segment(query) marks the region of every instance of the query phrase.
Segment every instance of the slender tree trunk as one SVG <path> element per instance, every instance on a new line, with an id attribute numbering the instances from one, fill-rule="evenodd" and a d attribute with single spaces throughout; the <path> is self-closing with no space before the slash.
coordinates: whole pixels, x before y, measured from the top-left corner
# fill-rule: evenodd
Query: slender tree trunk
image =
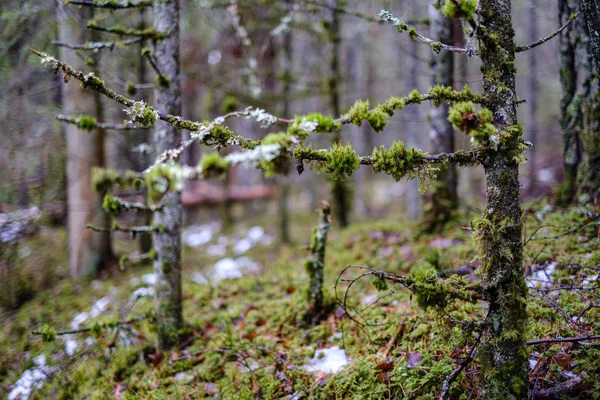
<path id="1" fill-rule="evenodd" d="M 160 211 L 154 213 L 154 226 L 164 228 L 154 235 L 154 248 L 157 254 L 154 265 L 157 279 L 155 286 L 156 306 L 155 315 L 158 332 L 158 346 L 160 350 L 166 350 L 176 345 L 179 331 L 183 327 L 181 281 L 181 245 L 182 209 L 180 192 L 171 192 L 166 195 L 165 202 L 166 206 Z M 165 76 L 168 81 L 166 85 L 156 85 L 154 92 L 154 101 L 158 109 L 174 115 L 181 115 L 181 100 L 179 50 L 179 0 L 154 0 L 154 30 L 161 32 L 169 32 L 168 37 L 155 43 L 155 52 L 158 68 Z M 178 147 L 181 141 L 181 133 L 171 125 L 158 123 L 155 139 L 156 148 L 159 154 L 166 150 Z"/>
<path id="2" fill-rule="evenodd" d="M 331 112 L 336 118 L 341 115 L 340 97 L 341 81 L 339 60 L 340 58 L 340 47 L 341 37 L 339 13 L 332 9 L 329 30 L 329 35 L 332 46 L 330 66 L 329 91 L 329 97 Z M 352 196 L 349 180 L 343 181 L 334 180 L 332 184 L 333 206 L 333 212 L 341 227 L 346 227 L 349 223 L 349 218 Z M 337 133 L 333 137 L 334 143 L 341 142 L 341 135 Z M 338 5 L 338 0 L 330 0 L 329 5 L 335 9 Z"/>
<path id="3" fill-rule="evenodd" d="M 92 166 L 104 167 L 103 138 L 103 131 L 96 129 L 89 133 L 83 132 L 74 125 L 69 125 L 65 127 L 67 149 L 67 199 L 69 262 L 70 276 L 75 279 L 85 275 L 95 275 L 111 256 L 109 234 L 94 234 L 86 228 L 88 223 L 98 226 L 106 226 L 106 217 L 101 207 L 100 195 L 94 192 L 90 180 Z M 67 42 L 82 43 L 86 42 L 85 32 L 78 22 L 85 21 L 92 17 L 92 8 L 85 7 L 81 8 L 73 7 L 67 11 L 62 1 L 57 1 L 56 10 L 60 26 L 58 34 L 59 40 Z M 91 114 L 98 111 L 96 96 L 89 91 L 83 90 L 77 85 L 62 85 L 62 99 L 64 112 L 69 115 Z M 78 69 L 85 69 L 85 62 L 72 50 L 60 48 L 60 58 Z M 74 15 L 78 21 L 75 25 L 67 16 Z"/>
<path id="4" fill-rule="evenodd" d="M 422 199 L 418 189 L 418 182 L 412 179 L 407 185 L 406 199 L 407 211 L 407 218 L 411 221 L 417 220 L 421 217 L 422 205 L 421 203 Z M 418 48 L 419 44 L 415 40 L 411 40 L 408 47 L 410 53 L 406 60 L 408 76 L 406 77 L 407 86 L 412 89 L 418 89 L 418 75 L 419 69 Z M 421 148 L 420 128 L 421 110 L 419 106 L 411 109 L 411 113 L 409 117 L 412 120 L 407 123 L 405 132 L 406 136 L 406 144 L 410 147 L 414 147 Z"/>
<path id="5" fill-rule="evenodd" d="M 481 346 L 479 354 L 483 367 L 484 383 L 482 397 L 488 399 L 522 399 L 527 397 L 527 381 L 528 361 L 524 336 L 527 323 L 526 302 L 527 288 L 525 284 L 522 263 L 523 246 L 518 165 L 513 158 L 519 153 L 520 132 L 517 123 L 514 56 L 514 32 L 511 19 L 511 0 L 480 0 L 480 23 L 484 28 L 480 35 L 483 82 L 483 90 L 488 106 L 494 114 L 494 126 L 510 135 L 497 150 L 487 150 L 484 163 L 487 189 L 487 207 L 482 217 L 474 223 L 479 230 L 480 249 L 484 256 L 482 265 L 484 294 L 489 303 L 487 322 L 490 336 Z"/>
<path id="6" fill-rule="evenodd" d="M 576 98 L 578 77 L 576 65 L 576 27 L 572 23 L 559 35 L 560 47 L 560 79 L 562 91 L 560 108 L 561 112 L 561 125 L 563 132 L 563 151 L 564 179 L 557 192 L 556 201 L 559 205 L 567 205 L 572 201 L 577 191 L 577 178 L 581 155 L 580 141 L 578 131 L 581 120 L 581 109 Z M 568 0 L 559 0 L 559 24 L 566 23 L 574 11 Z"/>
<path id="7" fill-rule="evenodd" d="M 283 116 L 287 118 L 291 117 L 291 82 L 293 71 L 293 38 L 291 28 L 284 33 L 283 40 L 283 91 L 282 95 L 283 99 Z M 290 177 L 282 175 L 279 181 L 280 185 L 279 206 L 280 228 L 280 241 L 283 243 L 290 243 L 289 224 L 289 211 L 288 204 L 290 185 Z M 286 4 L 291 5 L 291 0 L 286 0 Z"/>
<path id="8" fill-rule="evenodd" d="M 441 229 L 447 221 L 451 219 L 456 211 L 458 203 L 457 192 L 457 173 L 455 165 L 449 165 L 446 169 L 439 172 L 437 181 L 428 194 L 425 219 L 426 230 L 432 232 Z M 431 126 L 429 134 L 433 153 L 454 153 L 454 130 L 448 119 L 449 108 L 447 103 L 443 103 L 438 107 L 431 107 L 430 112 Z M 448 87 L 453 87 L 454 66 L 452 52 L 443 52 L 432 56 L 432 86 L 441 85 Z M 453 43 L 453 21 L 444 17 L 440 11 L 431 4 L 429 8 L 430 38 L 445 43 Z"/>
<path id="9" fill-rule="evenodd" d="M 534 193 L 536 186 L 536 159 L 538 142 L 537 137 L 538 126 L 537 119 L 537 100 L 539 95 L 537 78 L 538 74 L 537 65 L 538 52 L 535 48 L 528 51 L 529 70 L 527 96 L 526 100 L 529 107 L 529 140 L 533 145 L 529 152 L 528 162 L 529 164 L 529 192 Z M 530 0 L 528 37 L 534 40 L 539 37 L 538 20 L 536 10 L 538 6 L 538 0 Z"/>
<path id="10" fill-rule="evenodd" d="M 143 233 L 139 235 L 139 244 L 140 252 L 143 254 L 149 253 L 152 248 L 152 235 L 148 233 Z M 138 83 L 143 84 L 147 83 L 147 69 L 146 60 L 141 56 L 139 57 L 138 78 Z M 140 225 L 150 226 L 152 222 L 152 213 L 148 211 L 139 211 L 136 220 L 140 222 Z M 139 169 L 142 170 L 146 168 L 148 164 L 148 155 L 144 153 L 139 153 L 138 163 Z M 135 135 L 142 137 L 141 142 L 146 144 L 150 139 L 150 130 L 143 130 L 135 133 Z M 146 12 L 145 8 L 140 8 L 140 24 L 139 29 L 141 30 L 146 29 Z M 146 45 L 145 39 L 140 42 L 140 52 Z M 146 96 L 144 93 L 141 98 L 147 102 Z"/>

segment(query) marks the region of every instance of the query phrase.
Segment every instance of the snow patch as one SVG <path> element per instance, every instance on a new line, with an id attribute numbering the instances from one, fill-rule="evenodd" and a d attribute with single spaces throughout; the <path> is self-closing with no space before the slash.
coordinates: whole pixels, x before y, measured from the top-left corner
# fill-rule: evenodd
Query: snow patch
<path id="1" fill-rule="evenodd" d="M 315 372 L 336 373 L 342 370 L 348 363 L 346 352 L 338 346 L 335 346 L 330 348 L 320 349 L 316 351 L 314 356 L 306 367 L 308 372 Z"/>
<path id="2" fill-rule="evenodd" d="M 156 274 L 152 273 L 148 274 L 144 274 L 141 279 L 142 279 L 142 282 L 146 284 L 152 286 L 156 284 L 157 278 Z"/>
<path id="3" fill-rule="evenodd" d="M 25 371 L 14 385 L 8 395 L 8 400 L 28 400 L 34 389 L 40 389 L 49 376 L 57 370 L 56 368 L 47 366 L 46 363 L 46 356 L 43 354 L 33 359 L 36 366 Z"/>
<path id="4" fill-rule="evenodd" d="M 107 296 L 100 299 L 95 302 L 89 314 L 92 318 L 94 318 L 100 315 L 108 306 L 112 300 L 111 298 Z"/>
<path id="5" fill-rule="evenodd" d="M 196 283 L 202 285 L 207 284 L 209 280 L 213 282 L 219 282 L 228 279 L 238 279 L 249 273 L 254 273 L 260 271 L 261 265 L 258 263 L 247 257 L 243 256 L 236 259 L 230 258 L 224 258 L 216 262 L 212 269 L 207 271 L 204 273 L 193 273 L 191 279 Z"/>
<path id="6" fill-rule="evenodd" d="M 150 287 L 142 287 L 137 289 L 131 294 L 131 298 L 132 300 L 143 297 L 148 297 L 153 295 L 154 293 L 154 289 Z"/>
<path id="7" fill-rule="evenodd" d="M 552 273 L 556 270 L 556 262 L 553 262 L 545 266 L 536 266 L 535 270 L 527 280 L 527 286 L 530 288 L 547 286 L 553 283 Z"/>

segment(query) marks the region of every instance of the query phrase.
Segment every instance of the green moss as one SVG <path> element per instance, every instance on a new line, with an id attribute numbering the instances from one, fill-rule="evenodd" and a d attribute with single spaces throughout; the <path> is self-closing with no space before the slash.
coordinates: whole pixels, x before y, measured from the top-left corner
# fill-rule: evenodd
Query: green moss
<path id="1" fill-rule="evenodd" d="M 121 211 L 123 210 L 123 206 L 121 201 L 119 201 L 113 197 L 110 193 L 108 193 L 104 196 L 102 208 L 110 214 L 116 216 L 120 215 Z"/>
<path id="2" fill-rule="evenodd" d="M 143 47 L 140 52 L 140 55 L 143 57 L 148 57 L 152 55 L 152 50 L 148 47 Z"/>
<path id="3" fill-rule="evenodd" d="M 78 128 L 89 132 L 96 128 L 97 124 L 97 122 L 95 118 L 91 116 L 87 115 L 81 115 L 76 118 Z"/>
<path id="4" fill-rule="evenodd" d="M 344 117 L 353 124 L 357 126 L 361 126 L 363 120 L 368 119 L 369 113 L 369 101 L 357 100 Z"/>
<path id="5" fill-rule="evenodd" d="M 226 95 L 221 102 L 220 107 L 221 113 L 225 114 L 233 112 L 238 108 L 238 102 L 236 97 L 232 95 Z"/>
<path id="6" fill-rule="evenodd" d="M 205 178 L 224 178 L 229 167 L 229 165 L 225 159 L 217 152 L 213 152 L 209 153 L 205 153 L 203 154 L 199 164 L 202 169 L 202 176 Z"/>
<path id="7" fill-rule="evenodd" d="M 170 81 L 166 75 L 162 73 L 158 73 L 156 77 L 156 82 L 158 86 L 164 89 L 169 87 L 170 85 Z"/>
<path id="8" fill-rule="evenodd" d="M 325 167 L 325 171 L 335 180 L 344 180 L 360 168 L 360 158 L 354 149 L 349 145 L 335 144 L 330 148 Z"/>
<path id="9" fill-rule="evenodd" d="M 45 324 L 41 332 L 42 341 L 48 343 L 52 342 L 56 340 L 56 332 L 47 324 Z"/>
<path id="10" fill-rule="evenodd" d="M 111 190 L 115 185 L 125 189 L 130 188 L 136 180 L 138 180 L 136 171 L 130 171 L 120 172 L 116 170 L 108 168 L 102 168 L 94 167 L 92 170 L 92 185 L 96 192 L 101 193 L 105 193 Z"/>
<path id="11" fill-rule="evenodd" d="M 372 166 L 375 172 L 383 172 L 391 176 L 397 181 L 403 178 L 412 179 L 418 178 L 421 182 L 421 190 L 428 186 L 435 177 L 435 173 L 437 169 L 431 166 L 426 159 L 426 154 L 420 150 L 415 148 L 408 149 L 403 141 L 396 141 L 386 150 L 382 145 L 379 149 L 375 148 L 372 154 Z"/>
<path id="12" fill-rule="evenodd" d="M 295 121 L 299 123 L 303 120 L 317 123 L 316 132 L 321 133 L 325 133 L 337 131 L 341 128 L 341 123 L 335 120 L 331 117 L 322 115 L 321 113 L 311 113 L 306 115 L 295 118 Z"/>
<path id="13" fill-rule="evenodd" d="M 449 1 L 445 1 L 441 11 L 446 18 L 462 18 L 471 19 L 473 14 L 476 10 L 477 4 L 477 0 L 458 0 L 458 7 L 454 1 Z"/>
<path id="14" fill-rule="evenodd" d="M 127 94 L 131 96 L 135 96 L 137 93 L 137 89 L 136 85 L 132 82 L 130 82 L 130 81 L 126 83 L 125 89 Z"/>

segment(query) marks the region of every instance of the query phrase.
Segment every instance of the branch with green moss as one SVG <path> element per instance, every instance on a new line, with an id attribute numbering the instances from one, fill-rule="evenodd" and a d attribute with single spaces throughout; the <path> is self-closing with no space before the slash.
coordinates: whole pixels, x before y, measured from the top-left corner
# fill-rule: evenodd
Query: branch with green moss
<path id="1" fill-rule="evenodd" d="M 97 51 L 105 49 L 113 50 L 116 47 L 124 47 L 141 42 L 142 38 L 138 37 L 120 41 L 109 41 L 91 42 L 87 42 L 84 44 L 74 44 L 66 42 L 58 41 L 55 40 L 51 43 L 57 46 L 66 48 L 74 50 L 91 51 Z"/>
<path id="2" fill-rule="evenodd" d="M 98 123 L 95 118 L 88 115 L 81 115 L 76 117 L 59 114 L 56 117 L 57 120 L 65 122 L 76 125 L 80 130 L 90 131 L 96 128 L 111 130 L 132 130 L 149 129 L 149 127 L 142 127 L 134 125 L 129 124 L 125 125 L 121 124 L 101 123 Z"/>
<path id="3" fill-rule="evenodd" d="M 90 20 L 87 25 L 87 29 L 93 30 L 106 33 L 115 34 L 119 36 L 134 37 L 138 37 L 143 39 L 147 39 L 158 40 L 166 38 L 168 36 L 168 32 L 159 32 L 152 28 L 141 29 L 129 28 L 125 28 L 119 25 L 107 27 L 99 26 L 96 21 Z"/>
<path id="4" fill-rule="evenodd" d="M 365 266 L 350 265 L 342 270 L 338 276 L 334 288 L 336 298 L 338 302 L 352 320 L 359 323 L 349 312 L 348 305 L 349 292 L 354 284 L 364 278 L 372 278 L 371 284 L 380 292 L 395 292 L 389 287 L 389 283 L 399 285 L 411 291 L 416 297 L 419 306 L 425 308 L 434 307 L 441 310 L 451 303 L 457 300 L 473 303 L 483 300 L 483 291 L 479 283 L 468 283 L 463 277 L 455 276 L 445 279 L 441 278 L 435 269 L 424 267 L 414 269 L 408 276 L 399 275 Z M 351 269 L 357 269 L 362 273 L 357 277 L 350 279 L 344 278 L 345 273 Z M 343 300 L 341 300 L 337 291 L 341 282 L 350 284 L 344 290 Z"/>
<path id="5" fill-rule="evenodd" d="M 387 124 L 388 119 L 394 115 L 395 111 L 403 109 L 406 105 L 413 104 L 420 104 L 426 101 L 431 101 L 436 108 L 443 102 L 447 102 L 451 104 L 458 102 L 468 102 L 478 104 L 486 104 L 486 99 L 479 95 L 473 93 L 469 87 L 465 85 L 463 89 L 458 91 L 450 87 L 436 85 L 429 89 L 428 93 L 422 94 L 416 90 L 412 91 L 409 95 L 401 98 L 393 97 L 378 105 L 372 110 L 369 109 L 369 101 L 357 101 L 346 114 L 339 120 L 343 124 L 351 123 L 358 126 L 361 126 L 362 121 L 368 121 L 371 127 L 377 132 L 382 131 Z"/>
<path id="6" fill-rule="evenodd" d="M 97 227 L 88 224 L 86 228 L 94 232 L 104 233 L 108 232 L 110 233 L 115 232 L 119 232 L 130 233 L 134 235 L 142 233 L 151 233 L 156 232 L 161 230 L 161 227 L 146 226 L 124 227 L 119 226 L 115 222 L 111 228 Z"/>
<path id="7" fill-rule="evenodd" d="M 56 332 L 46 324 L 41 330 L 30 332 L 34 335 L 41 335 L 44 342 L 53 342 L 58 336 L 62 336 L 90 332 L 99 335 L 102 330 L 125 325 L 130 325 L 143 320 L 149 318 L 149 315 L 143 314 L 125 321 L 119 321 L 111 323 L 96 323 L 91 327 L 73 330 Z"/>
<path id="8" fill-rule="evenodd" d="M 566 23 L 556 31 L 543 38 L 541 38 L 527 45 L 517 46 L 515 49 L 516 52 L 523 52 L 529 50 L 547 42 L 556 36 L 560 34 L 564 30 L 578 17 L 580 13 L 578 12 L 571 15 Z"/>
<path id="9" fill-rule="evenodd" d="M 388 120 L 395 112 L 410 104 L 420 104 L 425 101 L 432 101 L 435 107 L 445 100 L 450 103 L 461 102 L 470 102 L 478 104 L 485 104 L 485 98 L 474 93 L 466 86 L 460 91 L 445 86 L 434 86 L 425 95 L 413 90 L 408 96 L 399 98 L 394 96 L 370 111 L 368 101 L 357 101 L 345 115 L 337 119 L 317 113 L 313 113 L 290 120 L 274 116 L 260 109 L 254 109 L 248 108 L 243 111 L 233 112 L 217 118 L 212 122 L 196 122 L 155 110 L 149 105 L 143 102 L 138 102 L 117 93 L 105 86 L 104 81 L 90 73 L 86 74 L 73 68 L 68 64 L 37 50 L 29 50 L 39 56 L 43 64 L 51 66 L 55 71 L 62 71 L 67 82 L 71 76 L 82 82 L 83 86 L 97 91 L 107 97 L 130 108 L 128 112 L 134 115 L 132 121 L 147 125 L 153 125 L 157 118 L 169 123 L 179 129 L 185 129 L 193 132 L 192 136 L 205 140 L 218 139 L 212 132 L 216 125 L 221 125 L 227 118 L 238 117 L 245 117 L 257 121 L 264 128 L 276 123 L 289 125 L 288 132 L 304 139 L 312 132 L 333 132 L 340 129 L 342 125 L 351 123 L 360 126 L 363 120 L 368 121 L 375 131 L 381 131 L 386 125 Z M 249 148 L 256 146 L 256 142 L 232 134 L 225 136 L 236 144 Z M 224 146 L 227 142 L 222 140 L 218 143 Z M 227 128 L 215 128 L 220 131 Z"/>
<path id="10" fill-rule="evenodd" d="M 74 5 L 84 6 L 107 9 L 113 10 L 122 9 L 134 8 L 147 7 L 152 7 L 153 4 L 153 0 L 66 0 L 65 3 L 67 5 L 71 4 Z"/>
<path id="11" fill-rule="evenodd" d="M 107 193 L 104 197 L 103 202 L 103 209 L 112 215 L 117 216 L 126 211 L 150 211 L 152 212 L 160 210 L 164 207 L 160 206 L 147 206 L 141 203 L 137 202 L 134 203 L 126 201 L 116 196 Z"/>
<path id="12" fill-rule="evenodd" d="M 383 9 L 379 14 L 380 21 L 389 22 L 397 27 L 398 32 L 403 33 L 401 32 L 407 31 L 411 40 L 417 39 L 430 46 L 435 53 L 440 53 L 441 50 L 465 54 L 470 57 L 478 54 L 477 50 L 471 49 L 461 48 L 446 44 L 440 42 L 429 38 L 417 32 L 416 28 L 413 27 L 393 16 L 393 14 Z"/>

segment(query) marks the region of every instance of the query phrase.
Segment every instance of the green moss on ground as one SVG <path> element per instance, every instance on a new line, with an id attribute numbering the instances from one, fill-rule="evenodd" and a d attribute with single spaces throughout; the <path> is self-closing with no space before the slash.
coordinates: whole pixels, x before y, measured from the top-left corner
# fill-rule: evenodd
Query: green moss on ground
<path id="1" fill-rule="evenodd" d="M 434 307 L 424 311 L 417 305 L 435 302 L 436 298 L 420 293 L 416 296 L 396 285 L 373 287 L 372 277 L 357 281 L 348 298 L 349 310 L 362 309 L 363 322 L 371 326 L 357 326 L 339 309 L 315 326 L 307 326 L 302 319 L 307 306 L 303 293 L 308 278 L 302 266 L 307 254 L 296 246 L 271 245 L 254 247 L 247 255 L 265 266 L 265 273 L 200 286 L 190 279 L 191 275 L 221 258 L 208 256 L 201 248 L 186 248 L 184 256 L 184 316 L 188 324 L 184 348 L 171 354 L 158 355 L 152 347 L 155 334 L 148 319 L 132 325 L 143 336 L 126 348 L 119 339 L 112 354 L 107 351 L 115 336 L 114 332 L 101 329 L 72 337 L 81 342 L 87 337 L 94 338 L 97 343 L 78 348 L 74 362 L 64 355 L 64 339 L 59 337 L 48 343 L 30 333 L 48 326 L 55 333 L 69 328 L 74 315 L 89 311 L 94 302 L 107 295 L 113 299 L 105 312 L 98 317 L 85 322 L 83 327 L 117 322 L 134 289 L 145 285 L 131 283 L 131 279 L 153 271 L 149 266 L 129 269 L 103 281 L 74 283 L 61 279 L 42 290 L 16 312 L 5 313 L 0 331 L 0 387 L 10 387 L 25 370 L 33 365 L 32 358 L 40 354 L 55 355 L 48 363 L 62 368 L 32 398 L 48 398 L 53 393 L 60 398 L 105 398 L 114 396 L 115 390 L 125 390 L 122 398 L 211 398 L 216 394 L 223 399 L 284 398 L 294 393 L 299 398 L 329 399 L 334 398 L 378 399 L 383 398 L 438 398 L 444 380 L 473 343 L 472 322 L 482 317 L 484 310 L 481 305 L 454 300 L 441 314 Z M 405 275 L 420 276 L 418 271 L 441 272 L 478 263 L 467 231 L 453 228 L 444 233 L 445 239 L 453 239 L 451 246 L 437 249 L 444 237 L 415 234 L 415 226 L 390 220 L 357 224 L 345 230 L 332 229 L 325 261 L 325 297 L 334 300 L 334 285 L 340 271 L 349 265 L 361 265 Z M 546 247 L 534 264 L 557 262 L 554 278 L 566 284 L 579 283 L 598 274 L 595 269 L 562 267 L 576 262 L 596 267 L 600 261 L 597 239 L 597 226 L 588 226 L 578 235 L 569 235 Z M 561 374 L 568 370 L 584 377 L 589 393 L 598 393 L 597 381 L 599 350 L 595 347 L 555 345 L 535 348 L 538 362 L 544 363 L 544 385 L 561 381 Z M 537 295 L 535 289 L 530 291 L 527 309 L 533 320 L 527 337 L 575 336 L 579 333 Z M 551 236 L 588 221 L 591 210 L 584 209 L 540 214 L 541 206 L 530 210 L 526 205 L 525 234 L 529 235 L 540 225 L 548 225 L 540 234 Z M 336 375 L 320 375 L 307 372 L 303 367 L 318 349 L 337 345 L 345 349 L 351 363 Z M 45 261 L 37 259 L 36 264 L 65 265 L 65 253 L 53 258 L 41 249 L 65 238 L 63 234 L 32 238 L 41 247 L 35 249 Z M 451 387 L 451 398 L 478 390 L 478 377 L 469 366 Z M 580 294 L 561 293 L 557 304 L 570 315 L 576 314 L 588 303 Z M 308 238 L 314 218 L 294 216 L 297 237 Z M 137 302 L 129 317 L 153 312 L 152 298 L 142 298 Z M 543 242 L 528 241 L 524 258 L 529 264 L 543 247 Z M 576 362 L 562 367 L 553 360 L 559 351 L 566 351 Z M 600 309 L 586 311 L 582 321 L 587 324 L 598 320 Z M 121 252 L 133 250 L 136 244 L 118 241 Z M 359 271 L 349 270 L 346 277 L 358 276 Z M 458 320 L 463 324 L 450 324 L 450 318 Z M 476 270 L 467 279 L 478 279 Z"/>

